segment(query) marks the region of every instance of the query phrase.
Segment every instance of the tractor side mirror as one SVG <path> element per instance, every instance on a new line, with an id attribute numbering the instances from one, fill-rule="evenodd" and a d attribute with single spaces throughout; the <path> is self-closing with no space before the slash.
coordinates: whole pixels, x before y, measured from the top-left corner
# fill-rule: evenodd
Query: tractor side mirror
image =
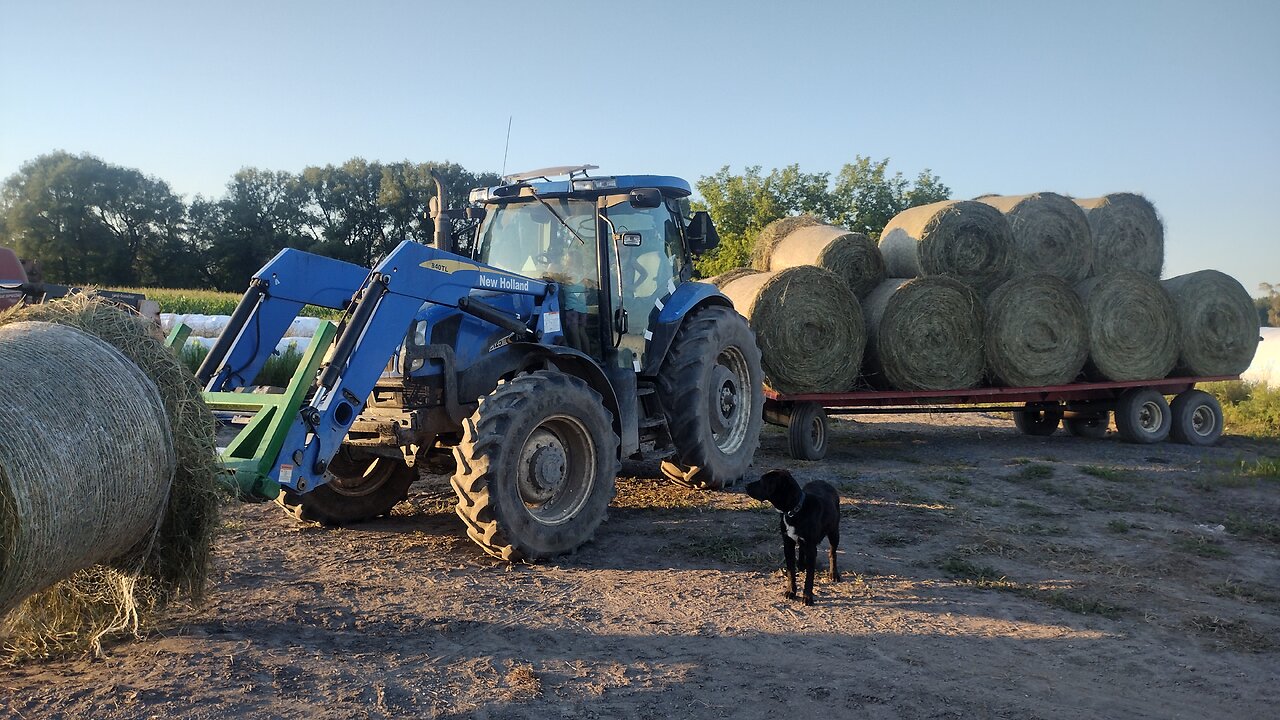
<path id="1" fill-rule="evenodd" d="M 695 211 L 686 229 L 686 236 L 690 252 L 694 254 L 700 254 L 708 252 L 719 245 L 719 236 L 707 211 Z"/>
<path id="2" fill-rule="evenodd" d="M 659 190 L 651 188 L 641 188 L 633 190 L 629 193 L 629 200 L 630 204 L 633 208 L 644 209 L 661 207 L 663 200 L 662 195 Z"/>

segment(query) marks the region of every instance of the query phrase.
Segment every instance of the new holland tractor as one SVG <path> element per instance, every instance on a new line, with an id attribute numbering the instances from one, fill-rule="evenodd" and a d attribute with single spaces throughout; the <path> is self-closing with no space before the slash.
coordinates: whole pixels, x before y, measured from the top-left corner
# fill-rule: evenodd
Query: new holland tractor
<path id="1" fill-rule="evenodd" d="M 651 175 L 594 177 L 583 166 L 545 169 L 508 177 L 501 186 L 472 190 L 466 209 L 443 211 L 439 179 L 432 211 L 436 224 L 434 247 L 405 240 L 372 269 L 291 249 L 284 250 L 257 272 L 229 322 L 196 374 L 213 410 L 239 431 L 221 452 L 236 486 L 246 496 L 277 499 L 303 519 L 341 525 L 381 516 L 404 498 L 420 467 L 454 467 L 451 483 L 469 536 L 491 555 L 511 560 L 543 558 L 574 549 L 589 539 L 606 514 L 622 459 L 662 460 L 663 475 L 686 486 L 720 488 L 742 479 L 758 445 L 763 401 L 759 350 L 747 323 L 713 285 L 692 281 L 692 256 L 713 249 L 719 240 L 706 212 L 688 212 L 689 184 L 680 178 Z M 306 304 L 344 310 L 339 326 L 323 322 L 290 385 L 281 395 L 255 392 L 253 382 L 288 326 Z M 456 249 L 450 227 L 464 216 L 474 221 L 468 249 Z"/>

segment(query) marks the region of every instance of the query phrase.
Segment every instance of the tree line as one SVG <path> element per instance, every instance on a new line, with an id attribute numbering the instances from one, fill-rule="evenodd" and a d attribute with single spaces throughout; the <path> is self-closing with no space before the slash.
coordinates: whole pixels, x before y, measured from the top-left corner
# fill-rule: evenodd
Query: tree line
<path id="1" fill-rule="evenodd" d="M 233 175 L 220 199 L 196 196 L 187 204 L 165 181 L 94 157 L 57 151 L 29 161 L 0 186 L 0 246 L 13 247 L 20 257 L 38 259 L 47 280 L 67 284 L 115 287 L 142 286 L 243 290 L 250 276 L 282 248 L 293 247 L 368 266 L 403 240 L 430 241 L 434 225 L 425 215 L 435 191 L 430 171 L 440 173 L 447 197 L 463 203 L 470 188 L 498 183 L 495 173 L 473 173 L 454 163 L 371 162 L 358 157 L 339 165 L 312 166 L 298 173 L 245 168 Z"/>

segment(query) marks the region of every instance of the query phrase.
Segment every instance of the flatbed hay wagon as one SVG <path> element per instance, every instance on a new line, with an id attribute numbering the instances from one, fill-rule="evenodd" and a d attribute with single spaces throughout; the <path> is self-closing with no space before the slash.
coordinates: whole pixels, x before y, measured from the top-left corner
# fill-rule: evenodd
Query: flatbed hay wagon
<path id="1" fill-rule="evenodd" d="M 1213 445 L 1223 432 L 1223 415 L 1218 401 L 1210 394 L 1194 388 L 1199 383 L 1238 380 L 1236 375 L 1203 377 L 1173 377 L 1157 380 L 1114 382 L 1081 382 L 1047 387 L 984 387 L 961 390 L 918 391 L 862 390 L 840 393 L 784 394 L 765 388 L 764 421 L 788 428 L 788 444 L 791 457 L 801 460 L 821 460 L 827 452 L 829 436 L 828 415 L 887 414 L 912 414 L 946 412 L 1012 412 L 1015 426 L 1027 435 L 1049 436 L 1063 424 L 1074 437 L 1105 438 L 1114 415 L 1116 431 L 1123 441 L 1144 444 L 1168 440 L 1193 445 Z"/>

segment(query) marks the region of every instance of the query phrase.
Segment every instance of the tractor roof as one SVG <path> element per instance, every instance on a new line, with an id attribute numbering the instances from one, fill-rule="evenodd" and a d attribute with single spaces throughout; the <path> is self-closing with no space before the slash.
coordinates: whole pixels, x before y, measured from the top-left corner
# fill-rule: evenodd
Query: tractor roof
<path id="1" fill-rule="evenodd" d="M 601 195 L 624 193 L 640 188 L 654 188 L 660 190 L 666 197 L 681 198 L 691 195 L 691 188 L 688 182 L 678 177 L 654 175 L 621 175 L 590 177 L 586 173 L 597 166 L 585 165 L 581 166 L 564 166 L 531 171 L 506 176 L 502 185 L 473 189 L 470 194 L 470 202 L 498 202 L 519 197 L 526 197 L 535 194 L 542 197 L 596 197 Z M 569 180 L 552 180 L 550 178 L 568 174 Z"/>

